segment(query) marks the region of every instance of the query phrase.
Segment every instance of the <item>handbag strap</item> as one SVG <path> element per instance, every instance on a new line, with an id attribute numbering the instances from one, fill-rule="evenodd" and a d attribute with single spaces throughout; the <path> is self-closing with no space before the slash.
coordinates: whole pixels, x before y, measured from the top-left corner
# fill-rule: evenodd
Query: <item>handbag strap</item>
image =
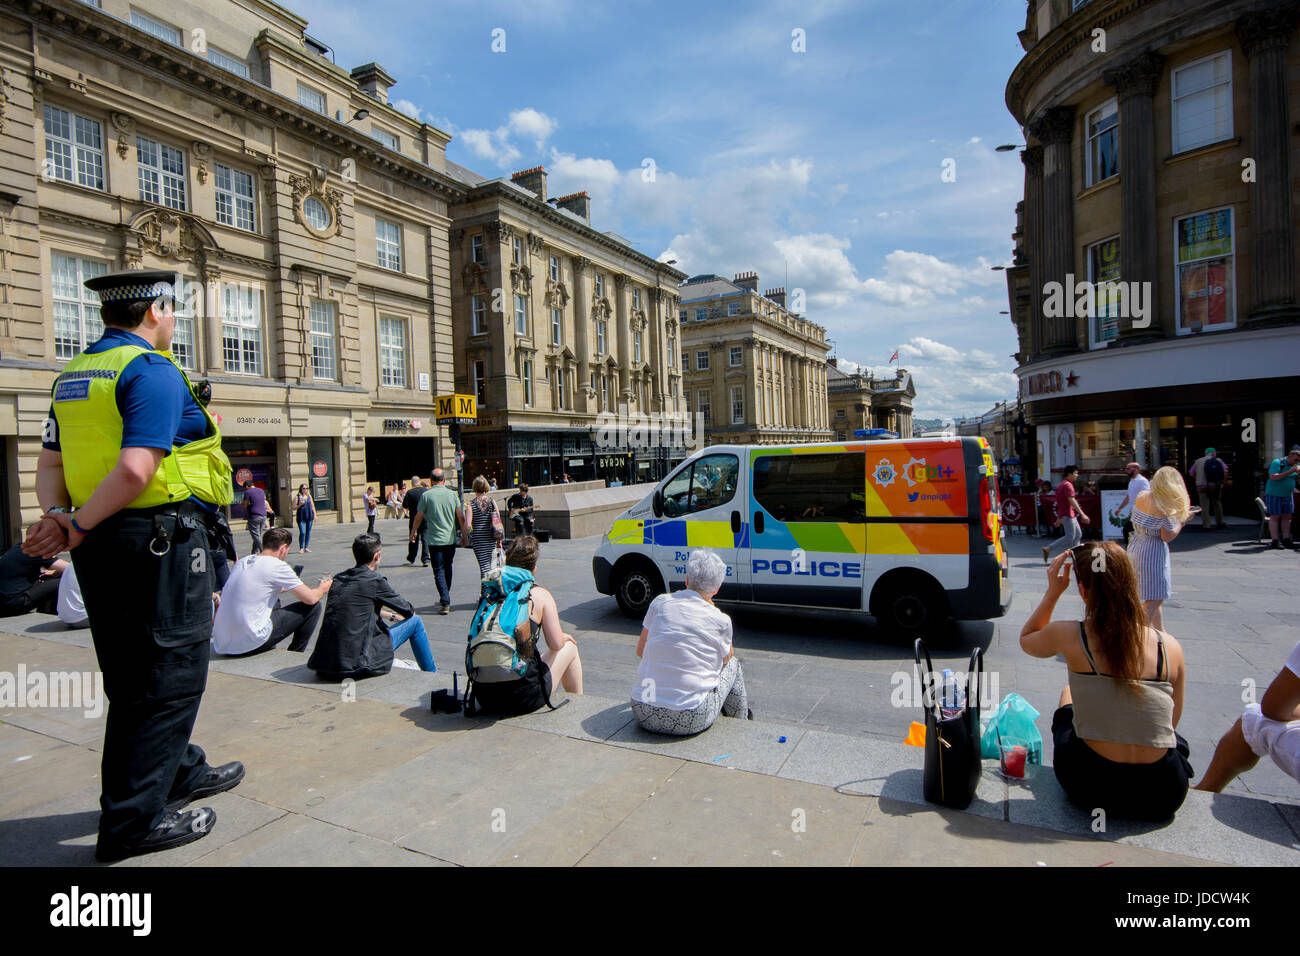
<path id="1" fill-rule="evenodd" d="M 918 669 L 922 667 L 922 655 L 925 659 L 924 668 L 921 672 L 920 678 L 921 684 L 921 706 L 928 716 L 932 716 L 937 723 L 940 717 L 938 709 L 937 692 L 927 695 L 926 683 L 928 678 L 931 688 L 934 688 L 934 678 L 933 667 L 929 653 L 922 639 L 918 637 L 914 644 L 914 655 Z"/>

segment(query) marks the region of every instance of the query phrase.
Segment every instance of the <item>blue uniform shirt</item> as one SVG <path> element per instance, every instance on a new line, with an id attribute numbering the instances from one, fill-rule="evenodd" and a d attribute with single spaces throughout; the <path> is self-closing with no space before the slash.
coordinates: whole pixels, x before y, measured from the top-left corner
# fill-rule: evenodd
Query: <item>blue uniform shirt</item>
<path id="1" fill-rule="evenodd" d="M 116 402 L 123 419 L 122 447 L 143 447 L 160 449 L 169 453 L 174 445 L 183 445 L 206 436 L 206 418 L 183 378 L 166 358 L 152 351 L 152 347 L 144 338 L 124 329 L 106 327 L 103 336 L 85 351 L 92 355 L 125 345 L 136 345 L 151 350 L 132 360 L 118 377 L 115 388 Z M 50 441 L 43 441 L 42 447 L 61 452 L 54 408 L 51 404 L 50 417 L 56 424 Z"/>

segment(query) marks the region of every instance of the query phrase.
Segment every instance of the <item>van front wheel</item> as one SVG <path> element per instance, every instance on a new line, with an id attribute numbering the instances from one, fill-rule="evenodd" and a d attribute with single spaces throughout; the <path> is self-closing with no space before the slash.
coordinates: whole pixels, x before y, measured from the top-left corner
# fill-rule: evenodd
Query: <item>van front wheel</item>
<path id="1" fill-rule="evenodd" d="M 632 564 L 617 573 L 615 588 L 615 595 L 622 612 L 629 617 L 643 618 L 650 604 L 663 590 L 656 575 L 644 566 L 637 564 Z"/>

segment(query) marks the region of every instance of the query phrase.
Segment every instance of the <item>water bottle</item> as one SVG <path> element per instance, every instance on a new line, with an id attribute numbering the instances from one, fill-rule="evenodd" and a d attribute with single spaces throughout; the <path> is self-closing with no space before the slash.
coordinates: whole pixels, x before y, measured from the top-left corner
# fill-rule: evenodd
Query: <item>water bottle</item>
<path id="1" fill-rule="evenodd" d="M 942 719 L 948 719 L 960 715 L 965 706 L 964 693 L 949 668 L 942 671 L 940 709 Z"/>

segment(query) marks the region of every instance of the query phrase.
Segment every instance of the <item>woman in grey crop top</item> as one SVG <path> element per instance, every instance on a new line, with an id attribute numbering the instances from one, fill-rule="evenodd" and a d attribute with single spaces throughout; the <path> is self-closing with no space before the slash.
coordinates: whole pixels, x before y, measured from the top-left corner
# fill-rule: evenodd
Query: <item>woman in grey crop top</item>
<path id="1" fill-rule="evenodd" d="M 1186 742 L 1175 730 L 1182 712 L 1185 672 L 1182 646 L 1171 636 L 1149 627 L 1139 596 L 1135 571 L 1124 549 L 1114 542 L 1089 543 L 1061 554 L 1049 568 L 1046 593 L 1023 627 L 1019 642 L 1027 654 L 1044 659 L 1060 654 L 1067 662 L 1068 680 L 1052 722 L 1054 773 L 1073 803 L 1089 811 L 1104 809 L 1109 816 L 1160 821 L 1170 819 L 1184 800 L 1192 772 Z M 1072 568 L 1085 606 L 1085 620 L 1051 620 L 1057 601 L 1068 589 Z"/>

